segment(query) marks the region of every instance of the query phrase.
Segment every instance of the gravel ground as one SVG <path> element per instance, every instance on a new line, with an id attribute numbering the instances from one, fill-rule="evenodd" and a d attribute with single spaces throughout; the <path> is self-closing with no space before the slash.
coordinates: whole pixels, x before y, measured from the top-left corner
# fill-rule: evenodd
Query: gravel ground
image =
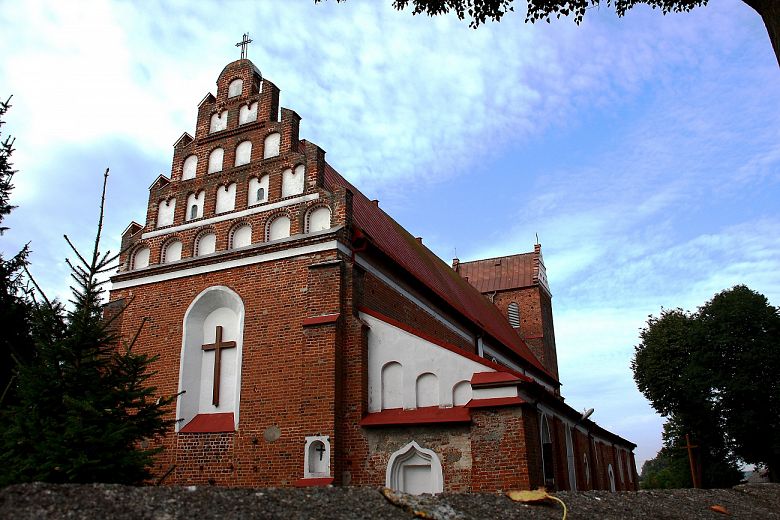
<path id="1" fill-rule="evenodd" d="M 512 502 L 503 494 L 446 494 L 418 497 L 393 493 L 387 498 L 376 488 L 245 489 L 206 487 L 134 487 L 101 484 L 87 485 L 58 485 L 37 483 L 6 487 L 0 491 L 0 519 L 26 520 L 103 519 L 107 520 L 142 519 L 156 520 L 263 519 L 410 519 L 418 512 L 419 517 L 443 520 L 482 519 L 561 519 L 562 507 L 556 503 L 529 505 Z M 731 489 L 651 491 L 612 493 L 600 491 L 555 494 L 567 504 L 570 519 L 719 519 L 733 518 L 756 519 L 780 519 L 780 484 L 746 484 Z M 714 512 L 709 508 L 715 505 L 723 506 L 729 514 Z"/>

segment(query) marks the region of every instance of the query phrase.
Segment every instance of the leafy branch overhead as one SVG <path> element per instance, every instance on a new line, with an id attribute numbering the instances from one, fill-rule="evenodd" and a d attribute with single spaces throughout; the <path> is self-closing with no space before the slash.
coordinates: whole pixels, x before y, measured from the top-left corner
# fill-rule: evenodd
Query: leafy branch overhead
<path id="1" fill-rule="evenodd" d="M 664 14 L 687 12 L 695 8 L 707 5 L 709 0 L 527 0 L 526 22 L 549 21 L 553 18 L 572 16 L 575 23 L 580 24 L 583 20 L 587 11 L 602 6 L 613 7 L 618 15 L 622 17 L 633 7 L 644 4 L 661 10 Z M 468 19 L 470 27 L 476 28 L 488 21 L 499 22 L 505 14 L 514 11 L 514 0 L 392 0 L 393 7 L 399 11 L 411 7 L 413 15 L 424 14 L 431 16 L 445 15 L 452 12 L 461 20 Z M 741 0 L 760 15 L 767 29 L 775 55 L 780 66 L 780 0 Z M 336 0 L 339 4 L 347 0 Z M 314 0 L 317 4 L 323 0 Z"/>

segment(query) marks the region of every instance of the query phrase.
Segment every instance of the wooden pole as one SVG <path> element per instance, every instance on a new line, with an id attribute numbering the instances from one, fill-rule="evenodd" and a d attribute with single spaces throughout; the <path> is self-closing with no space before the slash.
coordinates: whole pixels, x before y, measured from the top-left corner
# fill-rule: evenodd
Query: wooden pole
<path id="1" fill-rule="evenodd" d="M 697 473 L 693 455 L 693 448 L 698 448 L 698 446 L 691 445 L 689 437 L 689 434 L 685 434 L 686 446 L 688 454 L 690 468 L 693 486 L 695 488 L 699 488 L 700 486 Z"/>

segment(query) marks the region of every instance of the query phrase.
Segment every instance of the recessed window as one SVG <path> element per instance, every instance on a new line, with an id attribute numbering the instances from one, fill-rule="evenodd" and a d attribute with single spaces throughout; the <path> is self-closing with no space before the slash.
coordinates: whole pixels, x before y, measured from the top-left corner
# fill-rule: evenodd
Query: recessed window
<path id="1" fill-rule="evenodd" d="M 150 261 L 150 251 L 149 247 L 144 246 L 136 250 L 132 256 L 131 269 L 136 269 L 143 268 L 148 266 Z"/>
<path id="2" fill-rule="evenodd" d="M 269 175 L 264 175 L 259 178 L 253 178 L 249 180 L 249 187 L 248 185 L 249 196 L 248 205 L 254 205 L 267 202 L 268 195 Z"/>
<path id="3" fill-rule="evenodd" d="M 268 240 L 275 240 L 285 238 L 290 236 L 290 219 L 286 216 L 278 216 L 270 224 L 268 228 Z"/>
<path id="4" fill-rule="evenodd" d="M 207 232 L 198 236 L 195 247 L 195 256 L 201 256 L 209 254 L 214 253 L 216 249 L 216 235 L 212 232 Z"/>
<path id="5" fill-rule="evenodd" d="M 257 120 L 257 113 L 258 103 L 254 102 L 249 105 L 241 105 L 239 112 L 239 123 L 240 125 L 255 121 Z"/>
<path id="6" fill-rule="evenodd" d="M 212 114 L 210 121 L 210 125 L 209 132 L 211 133 L 227 129 L 228 110 L 222 111 L 224 112 Z"/>
<path id="7" fill-rule="evenodd" d="M 249 163 L 251 159 L 252 144 L 251 141 L 243 141 L 236 147 L 235 166 L 239 166 L 244 165 Z"/>
<path id="8" fill-rule="evenodd" d="M 198 215 L 198 206 L 196 205 L 192 205 L 190 209 L 190 214 L 189 218 L 192 219 L 196 219 Z"/>
<path id="9" fill-rule="evenodd" d="M 193 155 L 189 155 L 185 160 L 183 164 L 182 173 L 182 179 L 184 180 L 191 179 L 196 177 L 197 162 L 198 162 L 197 156 Z"/>
<path id="10" fill-rule="evenodd" d="M 187 212 L 185 216 L 187 221 L 203 217 L 203 211 L 205 199 L 205 191 L 202 190 L 196 194 L 197 193 L 189 193 L 187 200 Z"/>
<path id="11" fill-rule="evenodd" d="M 162 252 L 162 256 L 161 263 L 168 263 L 180 260 L 182 253 L 182 242 L 178 240 L 172 240 L 165 245 Z"/>
<path id="12" fill-rule="evenodd" d="M 241 224 L 236 226 L 231 233 L 230 242 L 231 242 L 230 247 L 233 249 L 244 247 L 251 244 L 252 232 L 251 226 L 247 224 Z"/>
<path id="13" fill-rule="evenodd" d="M 331 220 L 331 214 L 329 208 L 325 207 L 317 207 L 309 212 L 307 220 L 308 225 L 306 230 L 309 232 L 315 232 L 330 229 L 331 225 L 330 218 Z"/>

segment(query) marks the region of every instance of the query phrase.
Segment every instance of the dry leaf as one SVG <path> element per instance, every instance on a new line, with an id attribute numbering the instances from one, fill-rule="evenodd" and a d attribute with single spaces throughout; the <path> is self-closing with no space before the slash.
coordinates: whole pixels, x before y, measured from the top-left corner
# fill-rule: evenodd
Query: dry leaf
<path id="1" fill-rule="evenodd" d="M 727 515 L 730 515 L 730 513 L 724 506 L 720 505 L 711 505 L 709 509 L 715 512 Z"/>
<path id="2" fill-rule="evenodd" d="M 509 491 L 507 494 L 510 499 L 517 502 L 528 503 L 536 503 L 548 500 L 550 496 L 544 488 L 539 488 L 536 490 L 531 491 L 527 490 L 517 490 Z"/>

